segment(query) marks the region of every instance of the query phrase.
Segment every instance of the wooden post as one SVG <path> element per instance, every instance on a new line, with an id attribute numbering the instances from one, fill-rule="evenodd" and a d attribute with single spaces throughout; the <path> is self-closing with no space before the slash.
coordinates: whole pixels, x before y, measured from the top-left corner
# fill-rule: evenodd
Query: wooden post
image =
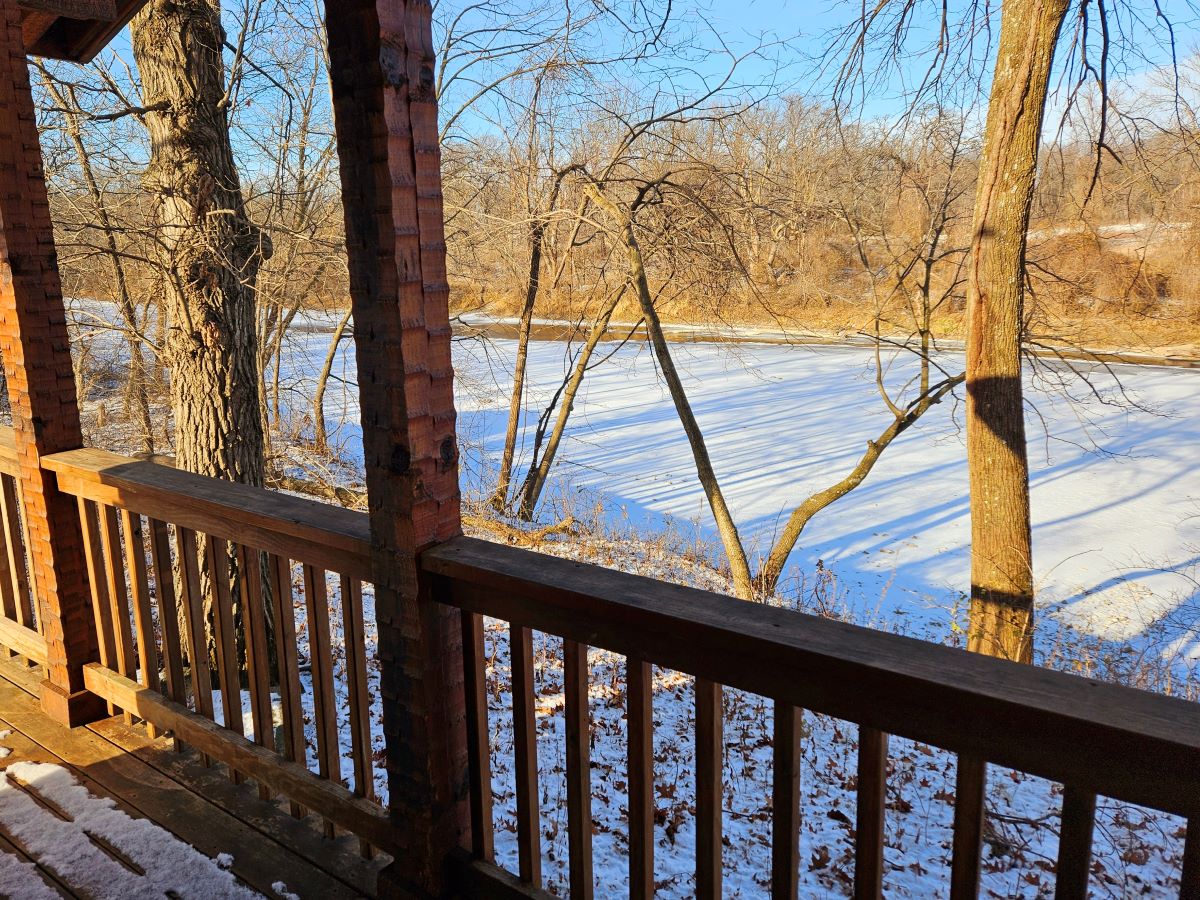
<path id="1" fill-rule="evenodd" d="M 331 72 L 345 212 L 371 530 L 390 801 L 399 844 L 406 849 L 381 876 L 380 894 L 438 897 L 446 893 L 445 859 L 452 850 L 470 845 L 467 750 L 460 614 L 436 602 L 429 580 L 418 570 L 417 555 L 425 548 L 461 532 L 442 205 L 430 5 L 424 0 L 325 0 Z"/>
<path id="2" fill-rule="evenodd" d="M 16 0 L 0 0 L 0 145 L 6 149 L 0 157 L 0 339 L 11 404 L 29 545 L 29 556 L 49 658 L 42 693 L 42 708 L 57 721 L 74 726 L 104 716 L 105 708 L 100 699 L 84 690 L 82 668 L 98 656 L 81 532 L 75 500 L 59 492 L 54 476 L 41 468 L 42 456 L 83 446 L 70 347 L 19 12 Z"/>

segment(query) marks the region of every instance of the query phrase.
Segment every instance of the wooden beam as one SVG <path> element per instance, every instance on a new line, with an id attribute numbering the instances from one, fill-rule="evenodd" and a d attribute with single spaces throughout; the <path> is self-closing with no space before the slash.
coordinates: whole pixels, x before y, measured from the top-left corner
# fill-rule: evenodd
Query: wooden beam
<path id="1" fill-rule="evenodd" d="M 430 0 L 325 0 L 329 64 L 340 168 L 360 398 L 365 473 L 369 498 L 372 555 L 390 805 L 408 851 L 381 873 L 380 893 L 442 896 L 446 890 L 444 859 L 451 850 L 472 844 L 470 810 L 464 787 L 469 781 L 461 618 L 458 611 L 436 602 L 433 581 L 421 571 L 416 557 L 421 549 L 461 533 L 456 434 L 432 28 Z"/>
<path id="2" fill-rule="evenodd" d="M 26 658 L 44 666 L 47 661 L 47 648 L 45 639 L 35 631 L 10 620 L 0 617 L 0 646 L 8 647 Z"/>
<path id="3" fill-rule="evenodd" d="M 97 658 L 98 651 L 76 502 L 60 490 L 40 464 L 45 455 L 82 446 L 82 435 L 69 338 L 21 22 L 22 15 L 14 0 L 0 0 L 0 144 L 6 148 L 6 164 L 0 172 L 0 350 L 7 379 L 28 543 L 29 564 L 40 608 L 39 617 L 47 646 L 46 680 L 42 694 L 43 709 L 57 721 L 77 726 L 105 714 L 104 706 L 83 690 L 82 665 Z"/>
<path id="4" fill-rule="evenodd" d="M 17 0 L 17 5 L 21 10 L 80 20 L 88 20 L 107 23 L 116 21 L 119 12 L 115 0 Z"/>

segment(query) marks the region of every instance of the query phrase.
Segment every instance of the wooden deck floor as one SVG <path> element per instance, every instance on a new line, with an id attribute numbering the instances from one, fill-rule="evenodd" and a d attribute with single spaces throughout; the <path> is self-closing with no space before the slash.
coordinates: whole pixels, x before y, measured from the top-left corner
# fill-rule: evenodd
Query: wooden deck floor
<path id="1" fill-rule="evenodd" d="M 388 858 L 362 859 L 355 839 L 347 835 L 325 839 L 313 817 L 300 821 L 287 814 L 284 804 L 260 800 L 254 784 L 233 785 L 224 767 L 205 768 L 194 751 L 176 752 L 168 739 L 151 740 L 140 726 L 129 727 L 120 716 L 71 731 L 42 716 L 35 693 L 39 677 L 37 672 L 0 661 L 0 731 L 11 731 L 0 743 L 12 752 L 0 761 L 0 771 L 17 762 L 54 763 L 66 768 L 94 796 L 112 798 L 129 816 L 152 821 L 213 860 L 222 853 L 233 856 L 232 871 L 241 882 L 268 897 L 282 896 L 273 885 L 285 885 L 288 893 L 302 897 L 336 898 L 374 896 L 377 873 Z M 22 861 L 36 865 L 46 886 L 64 896 L 93 897 L 97 895 L 72 884 L 45 859 L 40 860 L 0 823 L 0 876 L 4 867 L 17 872 Z"/>

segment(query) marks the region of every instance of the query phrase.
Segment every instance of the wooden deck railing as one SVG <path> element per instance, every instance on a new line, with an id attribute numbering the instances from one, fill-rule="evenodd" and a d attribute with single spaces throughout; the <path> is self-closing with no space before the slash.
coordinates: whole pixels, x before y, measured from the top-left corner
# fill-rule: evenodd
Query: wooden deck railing
<path id="1" fill-rule="evenodd" d="M 37 604 L 29 571 L 26 550 L 27 543 L 22 507 L 18 465 L 11 429 L 0 428 L 0 657 L 10 659 L 15 656 L 29 663 L 45 664 L 47 657 L 46 644 L 41 632 L 41 622 L 37 615 Z"/>
<path id="2" fill-rule="evenodd" d="M 489 732 L 481 616 L 495 617 L 511 623 L 519 878 L 533 888 L 539 883 L 538 774 L 533 716 L 531 628 L 564 638 L 569 865 L 572 897 L 592 895 L 591 828 L 586 650 L 590 645 L 627 656 L 629 830 L 631 895 L 645 898 L 653 893 L 653 815 L 649 665 L 659 665 L 696 676 L 696 893 L 703 898 L 721 896 L 722 686 L 730 686 L 775 700 L 772 894 L 795 898 L 799 868 L 798 709 L 810 709 L 860 725 L 856 836 L 855 897 L 880 897 L 883 883 L 883 827 L 888 735 L 897 735 L 949 750 L 959 755 L 950 896 L 974 897 L 978 890 L 986 763 L 994 763 L 1065 784 L 1056 897 L 1086 897 L 1096 795 L 1103 795 L 1189 818 L 1180 896 L 1200 897 L 1200 705 L 977 654 L 464 537 L 425 552 L 422 565 L 436 580 L 436 597 L 463 610 L 475 866 L 473 879 L 498 886 L 492 856 Z"/>
<path id="3" fill-rule="evenodd" d="M 113 706 L 228 766 L 233 780 L 253 779 L 265 797 L 276 791 L 291 800 L 294 814 L 317 811 L 331 836 L 336 825 L 357 835 L 369 847 L 394 850 L 385 811 L 375 801 L 366 630 L 372 623 L 364 619 L 363 586 L 370 577 L 368 526 L 363 514 L 257 488 L 212 479 L 92 448 L 47 456 L 42 463 L 57 475 L 59 489 L 78 498 L 101 660 L 85 669 L 85 684 Z M 351 788 L 342 785 L 342 756 L 352 760 Z M 293 590 L 302 589 L 304 615 L 296 621 Z M 314 747 L 310 765 L 305 719 L 311 719 Z M 302 691 L 302 674 L 307 674 L 310 690 Z M 339 627 L 343 637 L 335 643 L 332 632 Z M 249 730 L 242 711 L 249 706 Z"/>
<path id="4" fill-rule="evenodd" d="M 726 685 L 774 700 L 772 895 L 796 897 L 800 867 L 799 711 L 814 710 L 860 726 L 855 834 L 855 896 L 881 896 L 889 734 L 915 740 L 958 754 L 950 896 L 974 897 L 978 889 L 988 762 L 1064 784 L 1056 896 L 1085 897 L 1097 795 L 1178 814 L 1192 823 L 1185 846 L 1181 896 L 1200 896 L 1200 707 L 1189 702 L 1032 667 L 464 537 L 426 551 L 421 558 L 437 601 L 462 609 L 473 858 L 454 866 L 471 890 L 480 895 L 536 895 L 542 878 L 532 636 L 534 630 L 563 638 L 568 839 L 571 895 L 590 897 L 593 884 L 587 648 L 599 647 L 625 657 L 630 895 L 645 898 L 654 891 L 653 665 L 696 677 L 696 894 L 721 896 L 723 692 Z M 118 708 L 229 766 L 231 775 L 292 799 L 296 815 L 308 810 L 383 850 L 395 851 L 386 815 L 373 797 L 364 584 L 371 578 L 366 515 L 91 449 L 47 457 L 61 490 L 78 497 L 103 658 L 85 671 L 88 687 Z M 484 616 L 508 623 L 511 647 L 518 870 L 508 874 L 495 866 Z M 326 573 L 337 573 L 343 647 L 333 637 Z M 206 607 L 211 608 L 216 644 L 213 674 L 204 642 Z M 293 618 L 293 584 L 303 588 L 303 621 Z M 38 635 L 15 610 L 4 627 Z M 311 702 L 302 700 L 301 666 L 307 660 Z M 19 519 L 4 516 L 4 536 L 20 536 Z M 339 756 L 351 758 L 353 774 L 342 784 Z M 315 752 L 311 764 L 306 753 L 305 715 Z M 13 471 L 0 445 L 0 478 Z M 242 702 L 250 709 L 249 737 L 243 734 Z"/>

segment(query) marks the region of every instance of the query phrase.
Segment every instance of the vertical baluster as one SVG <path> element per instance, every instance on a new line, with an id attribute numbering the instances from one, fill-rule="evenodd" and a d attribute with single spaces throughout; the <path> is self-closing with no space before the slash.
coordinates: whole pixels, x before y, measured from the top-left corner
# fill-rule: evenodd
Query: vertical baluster
<path id="1" fill-rule="evenodd" d="M 209 720 L 215 720 L 212 693 L 212 678 L 208 653 L 199 553 L 196 534 L 189 529 L 178 526 L 176 530 L 180 560 L 180 571 L 185 617 L 185 633 L 195 711 Z M 205 766 L 209 766 L 212 760 L 202 752 L 201 759 Z"/>
<path id="2" fill-rule="evenodd" d="M 774 705 L 774 776 L 772 798 L 773 823 L 772 828 L 772 897 L 776 900 L 795 900 L 798 894 L 799 867 L 800 791 L 801 731 L 802 717 L 801 710 L 777 700 Z"/>
<path id="3" fill-rule="evenodd" d="M 307 608 L 311 674 L 313 686 L 314 716 L 316 726 L 318 770 L 321 777 L 340 782 L 340 754 L 338 745 L 336 707 L 332 666 L 329 616 L 325 572 L 306 563 L 303 567 Z M 328 837 L 334 837 L 334 824 L 326 819 L 324 829 Z"/>
<path id="4" fill-rule="evenodd" d="M 514 733 L 514 758 L 516 782 L 517 831 L 520 879 L 536 886 L 541 886 L 541 862 L 538 787 L 538 766 L 532 642 L 532 632 L 527 627 L 510 625 L 510 653 L 511 657 Z"/>
<path id="5" fill-rule="evenodd" d="M 470 809 L 472 829 L 472 851 L 477 858 L 489 862 L 494 862 L 494 834 L 490 755 L 490 743 L 483 616 L 464 611 L 462 615 L 464 671 L 469 778 L 470 782 Z"/>
<path id="6" fill-rule="evenodd" d="M 1093 793 L 1066 785 L 1064 790 L 1056 881 L 1055 900 L 1086 900 L 1091 854 L 1096 798 Z"/>
<path id="7" fill-rule="evenodd" d="M 888 742 L 888 735 L 874 729 L 860 726 L 859 734 L 855 869 L 855 900 L 882 897 L 886 781 Z"/>
<path id="8" fill-rule="evenodd" d="M 974 900 L 978 893 L 984 813 L 984 800 L 986 785 L 986 762 L 980 758 L 960 754 L 958 758 L 953 834 L 953 854 L 951 878 L 951 900 Z"/>
<path id="9" fill-rule="evenodd" d="M 697 818 L 696 875 L 697 896 L 705 900 L 721 897 L 723 872 L 722 848 L 723 844 L 723 690 L 720 685 L 701 679 L 695 679 L 696 708 L 696 814 Z"/>
<path id="10" fill-rule="evenodd" d="M 13 584 L 11 564 L 8 560 L 8 549 L 7 528 L 0 528 L 0 616 L 17 623 L 17 594 Z M 0 659 L 12 659 L 15 650 L 0 647 Z M 0 481 L 5 481 L 11 476 L 5 475 L 0 475 Z"/>
<path id="11" fill-rule="evenodd" d="M 12 622 L 18 622 L 17 600 L 10 566 L 6 528 L 0 528 L 0 616 Z M 6 648 L 0 648 L 0 658 L 11 659 L 16 652 Z M 7 480 L 10 476 L 0 474 L 0 480 Z"/>
<path id="12" fill-rule="evenodd" d="M 345 649 L 352 759 L 354 771 L 354 794 L 372 800 L 375 794 L 374 790 L 371 748 L 370 711 L 361 582 L 342 574 L 341 581 L 343 624 L 343 637 Z M 370 844 L 362 840 L 359 846 L 365 859 L 374 855 Z"/>
<path id="13" fill-rule="evenodd" d="M 106 668 L 112 669 L 115 664 L 116 654 L 111 605 L 107 594 L 106 579 L 103 572 L 103 556 L 96 509 L 92 503 L 78 497 L 78 508 L 81 525 L 85 563 L 87 569 L 93 608 L 93 614 L 96 625 L 100 664 Z M 114 706 L 110 703 L 106 703 L 109 715 L 114 714 Z"/>
<path id="14" fill-rule="evenodd" d="M 132 632 L 121 548 L 121 540 L 116 510 L 109 505 L 98 505 L 101 543 L 105 562 L 106 588 L 109 599 L 115 640 L 115 655 L 116 671 L 130 679 L 135 679 L 135 664 Z M 129 711 L 124 711 L 125 724 L 132 724 L 133 717 Z"/>
<path id="15" fill-rule="evenodd" d="M 159 664 L 154 630 L 141 516 L 122 508 L 120 515 L 125 541 L 126 562 L 131 575 L 132 606 L 141 680 L 146 688 L 158 692 L 160 688 Z M 157 730 L 152 723 L 146 722 L 147 730 L 151 738 L 157 737 Z"/>
<path id="16" fill-rule="evenodd" d="M 570 875 L 570 894 L 572 898 L 591 898 L 594 893 L 592 851 L 592 815 L 590 777 L 590 735 L 589 670 L 586 646 L 566 639 L 563 644 L 567 786 L 569 863 Z"/>
<path id="17" fill-rule="evenodd" d="M 20 488 L 17 479 L 6 476 L 0 479 L 0 516 L 5 533 L 5 549 L 13 595 L 17 622 L 30 627 L 34 625 L 34 602 L 32 585 L 29 576 L 25 557 L 26 537 L 21 510 Z"/>
<path id="18" fill-rule="evenodd" d="M 375 797 L 371 759 L 370 730 L 370 714 L 361 582 L 343 575 L 341 579 L 343 621 L 354 775 L 354 791 L 357 796 L 369 798 Z"/>
<path id="19" fill-rule="evenodd" d="M 238 557 L 240 599 L 244 626 L 247 670 L 253 730 L 255 743 L 268 749 L 274 749 L 274 737 L 271 692 L 271 671 L 268 647 L 268 629 L 262 579 L 262 557 L 259 551 L 239 545 L 237 549 Z M 259 783 L 258 790 L 261 799 L 270 799 L 271 793 L 265 784 Z"/>
<path id="20" fill-rule="evenodd" d="M 216 649 L 216 657 L 224 727 L 241 736 L 244 732 L 241 698 L 240 675 L 231 594 L 231 563 L 228 542 L 208 534 L 205 539 L 209 594 L 209 598 L 213 612 L 213 639 Z M 243 774 L 230 767 L 229 772 L 231 780 L 237 785 L 244 781 Z"/>
<path id="21" fill-rule="evenodd" d="M 1179 897 L 1183 900 L 1192 900 L 1200 895 L 1200 816 L 1193 816 L 1188 819 L 1183 857 Z"/>
<path id="22" fill-rule="evenodd" d="M 173 701 L 186 706 L 187 694 L 183 671 L 179 621 L 179 609 L 176 596 L 169 530 L 164 522 L 154 519 L 149 519 L 152 566 L 155 580 L 155 592 L 158 603 L 159 620 L 167 693 Z M 177 737 L 173 737 L 174 749 L 178 752 L 184 748 Z"/>
<path id="23" fill-rule="evenodd" d="M 283 745 L 282 751 L 285 758 L 307 767 L 298 661 L 298 646 L 294 613 L 291 563 L 287 558 L 271 555 L 269 567 L 270 586 L 275 625 L 276 650 L 279 667 L 279 685 L 283 717 L 282 737 Z M 305 816 L 303 806 L 291 800 L 290 807 L 292 815 L 298 818 Z"/>
<path id="24" fill-rule="evenodd" d="M 652 718 L 653 666 L 645 661 L 630 656 L 626 667 L 627 702 L 628 769 L 627 776 L 629 796 L 630 900 L 646 900 L 654 894 L 654 826 L 655 804 L 653 794 L 653 729 Z"/>

